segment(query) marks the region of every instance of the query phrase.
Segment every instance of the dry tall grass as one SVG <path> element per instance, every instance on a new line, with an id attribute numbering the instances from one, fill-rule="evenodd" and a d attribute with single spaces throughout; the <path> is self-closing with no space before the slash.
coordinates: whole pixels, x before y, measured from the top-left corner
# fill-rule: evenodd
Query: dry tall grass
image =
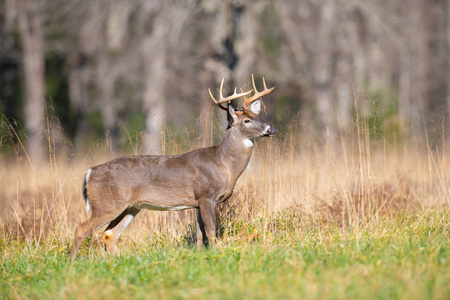
<path id="1" fill-rule="evenodd" d="M 432 150 L 425 141 L 406 143 L 402 146 L 390 146 L 382 140 L 371 140 L 366 130 L 357 130 L 332 147 L 325 144 L 304 143 L 299 135 L 292 131 L 282 137 L 257 140 L 252 161 L 238 182 L 233 196 L 219 207 L 223 230 L 230 236 L 233 224 L 260 224 L 254 232 L 245 231 L 245 238 L 252 239 L 258 235 L 263 236 L 269 232 L 282 234 L 286 227 L 292 228 L 306 226 L 332 226 L 338 229 L 365 229 L 379 225 L 386 218 L 410 217 L 423 218 L 432 210 L 450 206 L 450 161 L 444 145 Z M 15 239 L 38 243 L 56 243 L 66 248 L 71 241 L 75 227 L 87 218 L 81 191 L 81 185 L 87 168 L 110 159 L 99 150 L 91 151 L 86 154 L 68 158 L 50 147 L 49 163 L 36 168 L 30 165 L 24 154 L 1 158 L 0 179 L 1 184 L 0 205 L 0 232 L 4 239 Z M 155 232 L 178 239 L 191 233 L 192 226 L 195 222 L 195 211 L 189 210 L 180 212 L 142 211 L 125 232 L 122 238 L 137 242 L 152 236 Z M 285 220 L 284 226 L 279 224 L 279 219 Z"/>

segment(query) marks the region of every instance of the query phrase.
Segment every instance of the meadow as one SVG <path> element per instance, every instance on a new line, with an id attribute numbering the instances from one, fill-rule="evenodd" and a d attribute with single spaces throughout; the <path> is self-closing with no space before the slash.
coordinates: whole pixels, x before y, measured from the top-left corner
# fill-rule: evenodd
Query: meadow
<path id="1" fill-rule="evenodd" d="M 276 137 L 257 141 L 251 163 L 238 182 L 233 196 L 219 207 L 219 240 L 216 248 L 199 251 L 194 248 L 195 211 L 169 212 L 144 211 L 140 213 L 119 239 L 120 256 L 112 256 L 105 252 L 99 238 L 101 229 L 82 245 L 78 260 L 69 263 L 67 256 L 76 226 L 87 218 L 81 193 L 81 185 L 86 169 L 111 158 L 106 149 L 107 141 L 99 141 L 90 149 L 82 154 L 70 155 L 51 141 L 48 162 L 39 166 L 30 164 L 18 138 L 14 141 L 15 154 L 2 154 L 0 170 L 1 193 L 0 198 L 0 249 L 1 255 L 0 298 L 11 299 L 43 298 L 82 299 L 98 298 L 175 299 L 281 299 L 332 299 L 353 298 L 386 299 L 450 299 L 450 172 L 450 162 L 445 140 L 432 143 L 426 139 L 395 141 L 385 138 L 372 139 L 366 123 L 362 122 L 350 133 L 344 135 L 332 145 L 328 142 L 308 142 L 291 126 Z M 196 148 L 195 142 L 168 140 L 166 147 L 168 155 Z"/>

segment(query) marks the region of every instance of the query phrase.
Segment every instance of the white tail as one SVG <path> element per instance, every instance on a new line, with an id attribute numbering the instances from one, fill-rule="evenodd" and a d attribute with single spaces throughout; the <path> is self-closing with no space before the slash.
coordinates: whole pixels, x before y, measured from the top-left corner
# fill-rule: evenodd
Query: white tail
<path id="1" fill-rule="evenodd" d="M 86 204 L 86 208 L 85 208 L 87 213 L 89 213 L 91 209 L 90 207 L 88 194 L 87 193 L 87 183 L 89 179 L 90 174 L 92 171 L 92 169 L 88 169 L 86 173 L 85 178 L 83 184 L 83 194 Z"/>

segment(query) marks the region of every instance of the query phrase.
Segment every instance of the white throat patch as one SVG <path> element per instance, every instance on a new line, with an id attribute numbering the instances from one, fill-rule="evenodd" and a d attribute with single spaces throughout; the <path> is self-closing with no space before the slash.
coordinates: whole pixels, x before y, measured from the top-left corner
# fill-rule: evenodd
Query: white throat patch
<path id="1" fill-rule="evenodd" d="M 252 147 L 253 146 L 253 142 L 249 139 L 245 139 L 244 141 L 244 145 L 248 148 L 248 147 Z"/>

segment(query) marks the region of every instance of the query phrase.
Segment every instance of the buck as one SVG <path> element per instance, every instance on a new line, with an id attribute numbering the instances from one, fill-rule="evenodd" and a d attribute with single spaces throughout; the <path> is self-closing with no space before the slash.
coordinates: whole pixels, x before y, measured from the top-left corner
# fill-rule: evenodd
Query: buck
<path id="1" fill-rule="evenodd" d="M 264 91 L 258 92 L 252 75 L 254 95 L 247 97 L 252 91 L 237 93 L 236 88 L 231 96 L 224 97 L 222 93 L 224 80 L 221 82 L 218 101 L 214 97 L 209 89 L 210 96 L 219 108 L 226 110 L 229 124 L 221 144 L 174 156 L 136 156 L 122 157 L 91 168 L 87 171 L 83 185 L 83 194 L 85 199 L 87 212 L 92 211 L 90 218 L 76 228 L 73 244 L 69 254 L 69 259 L 75 259 L 81 243 L 95 231 L 109 223 L 102 236 L 108 251 L 114 254 L 117 250 L 117 239 L 141 209 L 162 210 L 174 211 L 188 209 L 197 209 L 197 248 L 202 249 L 205 236 L 212 248 L 215 243 L 216 206 L 231 196 L 236 182 L 246 167 L 253 152 L 253 143 L 250 139 L 261 136 L 272 136 L 276 131 L 274 127 L 258 117 L 261 109 L 261 98 L 273 92 L 277 87 L 268 88 L 263 77 Z M 231 101 L 242 97 L 244 101 L 241 110 L 236 109 L 231 105 Z"/>

